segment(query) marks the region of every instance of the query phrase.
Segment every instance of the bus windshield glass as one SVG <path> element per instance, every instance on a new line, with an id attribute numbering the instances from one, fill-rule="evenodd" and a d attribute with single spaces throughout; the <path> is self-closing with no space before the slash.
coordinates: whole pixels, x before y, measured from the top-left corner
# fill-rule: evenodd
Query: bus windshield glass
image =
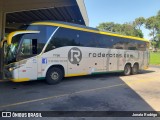
<path id="1" fill-rule="evenodd" d="M 16 56 L 18 47 L 20 43 L 20 39 L 22 35 L 16 35 L 18 36 L 14 36 L 12 39 L 12 44 L 8 46 L 7 46 L 6 50 L 7 49 L 6 51 L 5 62 L 7 64 L 14 62 L 16 62 Z"/>
<path id="2" fill-rule="evenodd" d="M 20 59 L 19 60 L 27 59 L 27 58 L 35 56 L 41 53 L 46 43 L 56 29 L 58 27 L 50 26 L 36 25 L 32 25 L 28 27 L 27 30 L 40 31 L 39 33 L 29 33 L 19 34 L 13 37 L 11 45 L 8 46 L 6 52 L 7 50 L 5 61 L 6 64 L 9 64 L 13 62 L 17 62 L 17 55 Z"/>

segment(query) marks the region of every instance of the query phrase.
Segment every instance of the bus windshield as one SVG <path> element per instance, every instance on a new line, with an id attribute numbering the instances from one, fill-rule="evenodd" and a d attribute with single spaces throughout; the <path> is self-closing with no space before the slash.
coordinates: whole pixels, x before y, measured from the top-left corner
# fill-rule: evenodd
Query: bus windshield
<path id="1" fill-rule="evenodd" d="M 39 33 L 29 33 L 19 34 L 13 37 L 11 45 L 8 46 L 6 52 L 7 50 L 5 61 L 6 64 L 9 64 L 13 62 L 17 62 L 17 55 L 20 59 L 18 60 L 22 60 L 27 58 L 32 57 L 41 53 L 46 43 L 56 29 L 58 27 L 50 26 L 36 25 L 32 25 L 28 27 L 27 30 L 40 31 Z"/>
<path id="2" fill-rule="evenodd" d="M 16 35 L 18 36 L 14 36 L 12 40 L 12 44 L 8 46 L 7 46 L 6 50 L 7 49 L 6 51 L 5 62 L 7 64 L 14 62 L 16 62 L 16 56 L 19 44 L 20 44 L 20 39 L 22 35 Z"/>

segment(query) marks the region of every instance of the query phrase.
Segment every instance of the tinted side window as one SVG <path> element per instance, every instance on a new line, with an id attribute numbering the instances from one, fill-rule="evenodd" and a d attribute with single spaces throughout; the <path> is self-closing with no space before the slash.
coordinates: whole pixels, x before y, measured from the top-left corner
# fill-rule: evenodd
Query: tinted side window
<path id="1" fill-rule="evenodd" d="M 56 29 L 57 27 L 50 26 L 36 25 L 38 26 L 34 25 L 32 25 L 28 27 L 27 30 L 31 30 L 40 31 L 40 32 L 41 33 L 32 35 L 32 38 L 35 39 L 35 37 L 38 41 L 37 42 L 37 54 L 41 53 L 43 48 L 44 48 L 45 45 L 48 40 L 52 34 Z"/>
<path id="2" fill-rule="evenodd" d="M 117 49 L 134 50 L 145 50 L 145 42 L 141 41 L 133 40 L 125 38 L 117 37 L 113 36 L 109 36 L 95 33 L 88 32 L 75 30 L 63 28 L 60 28 L 53 37 L 50 42 L 46 49 L 46 52 L 52 50 L 56 48 L 67 46 L 76 46 L 89 47 L 104 48 Z"/>
<path id="3" fill-rule="evenodd" d="M 83 32 L 80 36 L 80 40 L 81 46 L 90 47 L 106 48 L 121 49 L 126 49 L 126 44 L 128 44 L 128 41 L 127 41 L 122 38 L 112 36 L 102 35 L 103 34 L 89 33 Z"/>
<path id="4" fill-rule="evenodd" d="M 100 35 L 95 33 L 85 32 L 81 31 L 80 34 L 80 45 L 86 47 L 95 47 L 100 48 L 101 44 L 101 36 Z"/>
<path id="5" fill-rule="evenodd" d="M 129 43 L 126 47 L 127 50 L 138 50 L 138 44 L 136 40 L 133 40 L 129 39 Z"/>
<path id="6" fill-rule="evenodd" d="M 146 49 L 146 43 L 142 41 L 138 41 L 138 47 L 140 51 L 145 51 Z"/>
<path id="7" fill-rule="evenodd" d="M 79 31 L 71 30 L 73 29 L 60 28 L 55 34 L 48 45 L 46 49 L 46 52 L 52 50 L 56 48 L 67 46 L 78 46 L 80 45 L 79 41 L 80 35 Z"/>
<path id="8" fill-rule="evenodd" d="M 111 48 L 112 44 L 111 42 L 110 44 L 111 40 L 112 41 L 110 37 L 105 35 L 99 35 L 100 40 L 99 38 L 99 40 L 101 49 L 102 48 Z M 110 42 L 109 42 L 109 41 L 110 41 Z"/>
<path id="9" fill-rule="evenodd" d="M 20 52 L 20 55 L 23 56 L 27 56 L 28 55 L 29 56 L 33 56 L 37 54 L 37 39 L 24 39 L 22 45 Z"/>
<path id="10" fill-rule="evenodd" d="M 41 52 L 49 38 L 54 31 L 55 29 L 55 27 L 49 27 L 51 26 L 44 27 L 46 26 L 41 26 L 40 28 L 39 26 L 40 32 L 40 34 L 37 34 L 38 41 L 37 50 L 38 54 L 41 53 Z"/>
<path id="11" fill-rule="evenodd" d="M 146 43 L 142 41 L 135 40 L 129 39 L 129 44 L 127 45 L 127 49 L 130 50 L 136 50 L 145 51 L 146 49 Z"/>
<path id="12" fill-rule="evenodd" d="M 109 36 L 103 35 L 101 41 L 103 45 L 102 47 L 105 48 L 121 49 L 125 49 L 126 43 L 128 41 L 126 41 L 122 38 L 111 36 Z"/>
<path id="13" fill-rule="evenodd" d="M 33 56 L 37 54 L 39 54 L 38 49 L 38 35 L 40 34 L 24 34 L 21 39 L 21 46 L 19 50 L 19 54 L 20 56 L 24 56 L 28 55 Z"/>
<path id="14" fill-rule="evenodd" d="M 112 44 L 111 48 L 116 49 L 125 49 L 125 44 L 122 38 L 115 37 L 112 37 L 111 41 L 112 39 Z"/>

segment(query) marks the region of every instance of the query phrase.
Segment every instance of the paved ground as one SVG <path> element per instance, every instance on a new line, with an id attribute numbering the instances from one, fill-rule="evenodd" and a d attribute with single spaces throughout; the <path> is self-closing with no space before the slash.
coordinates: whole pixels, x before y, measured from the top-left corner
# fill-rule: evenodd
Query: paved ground
<path id="1" fill-rule="evenodd" d="M 132 76 L 123 76 L 119 73 L 113 74 L 98 75 L 92 76 L 77 77 L 64 79 L 61 84 L 56 85 L 52 86 L 48 85 L 43 81 L 36 81 L 24 83 L 14 83 L 6 81 L 7 82 L 0 81 L 0 111 L 60 111 L 118 111 L 156 111 L 154 110 L 160 111 L 160 87 L 159 89 L 160 83 L 160 67 L 151 67 L 149 70 L 141 72 L 140 74 Z"/>

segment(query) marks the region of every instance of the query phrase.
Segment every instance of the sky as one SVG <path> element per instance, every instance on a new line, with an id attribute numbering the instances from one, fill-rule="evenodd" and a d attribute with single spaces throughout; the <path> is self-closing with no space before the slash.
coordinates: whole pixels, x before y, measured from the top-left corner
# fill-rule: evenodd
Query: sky
<path id="1" fill-rule="evenodd" d="M 84 0 L 85 2 L 86 7 L 89 19 L 89 26 L 94 27 L 98 26 L 100 23 L 105 22 L 109 22 L 120 23 L 122 24 L 128 22 L 133 22 L 136 18 L 141 17 L 147 18 L 153 16 L 155 16 L 160 9 L 160 0 Z M 149 32 L 150 31 L 146 30 L 143 26 L 142 30 L 144 34 L 144 38 L 149 39 L 150 39 L 149 34 L 148 36 Z"/>

